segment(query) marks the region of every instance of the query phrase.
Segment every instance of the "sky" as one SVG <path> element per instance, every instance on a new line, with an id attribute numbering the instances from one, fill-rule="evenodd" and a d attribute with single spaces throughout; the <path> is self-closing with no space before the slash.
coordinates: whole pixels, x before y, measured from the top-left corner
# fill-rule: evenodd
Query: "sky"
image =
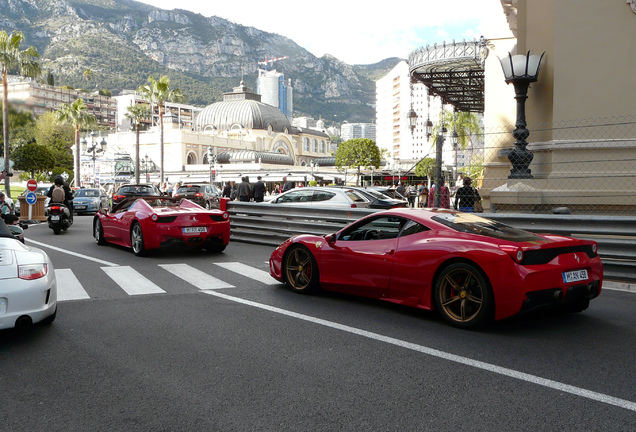
<path id="1" fill-rule="evenodd" d="M 316 2 L 281 0 L 270 1 L 258 0 L 243 0 L 237 3 L 231 1 L 209 0 L 141 0 L 146 3 L 162 9 L 173 10 L 178 3 L 178 8 L 195 12 L 207 17 L 217 16 L 238 24 L 285 36 L 318 57 L 329 54 L 348 64 L 372 64 L 390 57 L 408 58 L 409 53 L 419 48 L 436 43 L 478 39 L 482 35 L 489 39 L 511 37 L 500 0 L 400 0 L 371 2 L 355 0 L 324 0 Z"/>

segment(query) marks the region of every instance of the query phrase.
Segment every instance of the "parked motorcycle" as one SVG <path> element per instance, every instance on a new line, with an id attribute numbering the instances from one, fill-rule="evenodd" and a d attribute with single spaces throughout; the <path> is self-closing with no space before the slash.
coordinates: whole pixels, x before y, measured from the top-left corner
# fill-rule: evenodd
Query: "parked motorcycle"
<path id="1" fill-rule="evenodd" d="M 53 230 L 54 234 L 59 235 L 62 231 L 66 231 L 72 224 L 72 220 L 70 218 L 70 213 L 69 208 L 65 205 L 61 203 L 51 203 L 47 209 L 48 216 L 47 218 L 48 226 Z"/>

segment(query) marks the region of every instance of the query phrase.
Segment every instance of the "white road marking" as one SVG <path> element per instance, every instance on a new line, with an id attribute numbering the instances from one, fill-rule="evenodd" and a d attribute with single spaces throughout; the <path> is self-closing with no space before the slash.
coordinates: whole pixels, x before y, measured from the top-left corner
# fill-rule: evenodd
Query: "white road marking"
<path id="1" fill-rule="evenodd" d="M 277 281 L 270 275 L 269 272 L 254 268 L 245 264 L 237 262 L 226 262 L 222 263 L 213 263 L 223 268 L 268 285 L 276 285 L 281 283 Z"/>
<path id="2" fill-rule="evenodd" d="M 55 273 L 57 286 L 57 300 L 60 301 L 76 300 L 89 299 L 90 297 L 74 274 L 71 269 L 55 269 Z"/>
<path id="3" fill-rule="evenodd" d="M 126 292 L 130 295 L 139 295 L 165 293 L 165 291 L 149 280 L 131 267 L 127 266 L 122 266 L 120 267 L 102 267 L 102 270 Z"/>
<path id="4" fill-rule="evenodd" d="M 178 277 L 202 290 L 211 290 L 227 288 L 234 288 L 234 286 L 214 277 L 191 266 L 186 264 L 165 264 L 159 266 Z"/>
<path id="5" fill-rule="evenodd" d="M 25 239 L 28 243 L 32 243 L 38 246 L 48 248 L 54 250 L 74 256 L 84 259 L 96 262 L 104 265 L 113 266 L 118 266 L 118 264 L 113 263 L 103 260 L 92 257 L 67 250 L 36 241 L 26 238 Z"/>
<path id="6" fill-rule="evenodd" d="M 208 291 L 204 293 L 231 301 L 266 310 L 275 313 L 306 321 L 386 343 L 404 348 L 463 365 L 469 366 L 519 380 L 528 382 L 581 397 L 615 406 L 636 412 L 636 402 L 618 398 L 589 390 L 507 368 L 457 355 L 390 337 L 306 315 L 267 305 L 231 296 L 219 292 Z"/>

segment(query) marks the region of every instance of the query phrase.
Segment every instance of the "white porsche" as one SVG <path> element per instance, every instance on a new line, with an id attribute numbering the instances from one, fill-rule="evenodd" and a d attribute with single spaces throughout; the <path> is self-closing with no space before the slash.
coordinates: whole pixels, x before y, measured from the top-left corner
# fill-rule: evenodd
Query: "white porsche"
<path id="1" fill-rule="evenodd" d="M 55 320 L 57 309 L 57 287 L 54 269 L 51 261 L 45 252 L 36 248 L 26 246 L 14 237 L 22 233 L 22 229 L 17 226 L 8 227 L 0 220 L 0 330 L 14 328 L 24 330 L 36 323 L 50 323 Z"/>

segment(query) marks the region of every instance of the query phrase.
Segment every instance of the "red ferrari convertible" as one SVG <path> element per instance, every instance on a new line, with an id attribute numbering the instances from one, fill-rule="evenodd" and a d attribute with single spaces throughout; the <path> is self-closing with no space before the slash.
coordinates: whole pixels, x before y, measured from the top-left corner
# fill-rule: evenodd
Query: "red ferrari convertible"
<path id="1" fill-rule="evenodd" d="M 230 241 L 230 225 L 228 213 L 220 210 L 207 210 L 188 200 L 182 200 L 165 197 L 144 196 L 146 197 L 129 197 L 114 206 L 110 212 L 103 210 L 97 213 L 93 221 L 93 229 L 94 237 L 98 244 L 102 245 L 108 242 L 132 248 L 137 256 L 143 255 L 148 250 L 180 243 L 190 246 L 200 247 L 210 252 L 222 252 Z"/>
<path id="2" fill-rule="evenodd" d="M 585 310 L 591 300 L 600 294 L 603 278 L 603 268 L 595 242 L 556 235 L 538 235 L 472 214 L 446 210 L 394 209 L 372 214 L 355 222 L 336 233 L 327 236 L 301 235 L 288 239 L 273 252 L 269 261 L 271 275 L 298 292 L 311 293 L 319 288 L 379 299 L 420 308 L 436 310 L 453 326 L 468 328 L 494 319 L 498 320 L 539 307 L 554 305 L 576 313 Z"/>

